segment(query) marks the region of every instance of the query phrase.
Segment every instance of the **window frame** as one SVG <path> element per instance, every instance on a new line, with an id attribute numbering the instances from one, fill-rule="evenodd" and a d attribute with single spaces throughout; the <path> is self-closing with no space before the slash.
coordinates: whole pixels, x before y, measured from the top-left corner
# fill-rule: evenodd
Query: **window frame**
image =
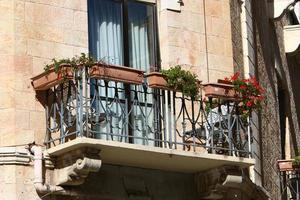
<path id="1" fill-rule="evenodd" d="M 129 45 L 129 32 L 128 21 L 129 23 L 128 16 L 128 2 L 135 2 L 153 6 L 153 38 L 154 42 L 153 46 L 154 56 L 154 66 L 148 66 L 150 67 L 149 72 L 156 71 L 160 71 L 161 65 L 161 61 L 159 43 L 158 19 L 157 12 L 157 4 L 149 2 L 149 0 L 143 1 L 145 0 L 110 0 L 112 1 L 119 2 L 121 3 L 122 17 L 122 27 L 123 33 L 122 31 L 123 47 L 123 65 L 127 67 L 130 67 Z M 129 84 L 124 84 L 125 96 L 126 99 L 131 99 L 131 89 Z M 88 48 L 90 53 L 91 53 L 91 43 L 95 41 L 91 41 L 90 33 L 90 29 L 88 26 L 88 44 L 89 44 Z M 133 137 L 133 131 L 129 126 L 128 129 L 128 134 Z M 128 110 L 131 110 L 131 103 L 129 100 L 126 106 Z M 134 143 L 132 137 L 129 137 L 129 143 Z M 88 2 L 88 21 L 89 19 L 89 9 L 90 3 Z M 130 122 L 132 120 L 131 113 L 129 117 Z M 89 0 L 87 1 L 92 1 L 93 0 Z M 153 1 L 155 0 L 150 0 Z"/>
<path id="2" fill-rule="evenodd" d="M 130 67 L 129 46 L 129 42 L 128 13 L 128 2 L 135 2 L 153 6 L 153 38 L 154 42 L 153 46 L 154 54 L 154 66 L 150 66 L 150 71 L 160 71 L 161 67 L 161 61 L 159 43 L 158 19 L 157 12 L 157 5 L 154 0 L 110 0 L 112 1 L 119 2 L 121 3 L 122 11 L 122 27 L 123 33 L 122 31 L 123 47 L 123 65 L 127 67 Z M 91 43 L 94 41 L 91 41 L 90 33 L 90 29 L 88 26 L 88 49 L 91 54 Z M 88 7 L 87 11 L 89 16 L 90 9 L 89 6 L 91 4 L 87 3 Z M 91 0 L 86 0 L 89 1 Z"/>

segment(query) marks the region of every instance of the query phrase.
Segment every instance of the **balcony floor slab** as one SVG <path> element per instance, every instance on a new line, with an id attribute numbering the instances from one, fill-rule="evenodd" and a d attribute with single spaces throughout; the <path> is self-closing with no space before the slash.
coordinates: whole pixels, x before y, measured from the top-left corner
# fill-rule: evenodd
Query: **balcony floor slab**
<path id="1" fill-rule="evenodd" d="M 58 157 L 63 155 L 67 152 L 87 147 L 98 149 L 100 150 L 100 155 L 103 163 L 136 167 L 172 171 L 190 173 L 199 172 L 227 165 L 232 165 L 242 167 L 249 167 L 255 164 L 255 159 L 230 156 L 198 152 L 178 150 L 165 148 L 145 146 L 143 145 L 123 143 L 114 141 L 111 141 L 81 137 L 63 144 L 58 145 L 47 150 L 50 157 Z"/>

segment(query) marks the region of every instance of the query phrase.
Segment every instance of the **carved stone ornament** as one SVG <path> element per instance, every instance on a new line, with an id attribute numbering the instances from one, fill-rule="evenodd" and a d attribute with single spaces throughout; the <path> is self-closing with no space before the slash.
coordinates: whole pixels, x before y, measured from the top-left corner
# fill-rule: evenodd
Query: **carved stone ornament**
<path id="1" fill-rule="evenodd" d="M 99 150 L 95 149 L 88 148 L 85 148 L 71 151 L 55 159 L 54 180 L 54 184 L 62 186 L 69 185 L 78 185 L 83 184 L 90 172 L 96 172 L 100 169 L 102 162 L 99 155 Z"/>
<path id="2" fill-rule="evenodd" d="M 225 166 L 223 167 L 214 169 L 204 172 L 199 173 L 195 175 L 195 180 L 200 199 L 207 200 L 211 199 L 212 200 L 230 200 L 234 199 L 239 200 L 253 200 L 251 199 L 260 200 L 265 200 L 269 199 L 267 192 L 262 188 L 254 184 L 247 176 L 247 171 L 238 167 L 232 166 Z"/>

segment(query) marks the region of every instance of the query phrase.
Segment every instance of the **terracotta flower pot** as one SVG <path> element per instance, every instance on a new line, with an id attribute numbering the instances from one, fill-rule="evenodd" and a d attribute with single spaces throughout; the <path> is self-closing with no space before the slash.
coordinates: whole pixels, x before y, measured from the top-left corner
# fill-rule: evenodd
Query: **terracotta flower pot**
<path id="1" fill-rule="evenodd" d="M 55 72 L 55 70 L 53 67 L 39 75 L 32 78 L 31 77 L 33 88 L 36 90 L 46 90 L 56 85 L 57 85 L 66 80 L 70 80 L 73 79 L 74 75 L 73 71 L 71 66 L 66 64 L 62 64 L 58 72 Z"/>
<path id="2" fill-rule="evenodd" d="M 299 172 L 300 168 L 300 165 L 295 165 L 293 164 L 293 160 L 278 160 L 277 163 L 278 161 L 278 165 L 279 171 L 293 171 L 298 170 Z"/>
<path id="3" fill-rule="evenodd" d="M 218 78 L 217 83 L 226 84 L 232 85 L 233 83 L 232 82 L 228 80 L 219 79 Z"/>
<path id="4" fill-rule="evenodd" d="M 152 72 L 146 75 L 148 84 L 148 86 L 152 88 L 165 89 L 170 89 L 167 86 L 167 82 L 163 75 L 161 73 L 157 72 Z"/>
<path id="5" fill-rule="evenodd" d="M 210 83 L 202 85 L 204 86 L 205 97 L 219 98 L 233 100 L 237 100 L 239 99 L 238 95 L 234 90 L 234 89 L 233 85 L 229 84 L 217 83 Z"/>
<path id="6" fill-rule="evenodd" d="M 98 64 L 89 68 L 89 75 L 91 78 L 102 79 L 110 81 L 114 81 L 126 83 L 131 84 L 142 84 L 144 79 L 144 71 L 139 70 L 127 67 L 112 65 L 102 64 Z"/>

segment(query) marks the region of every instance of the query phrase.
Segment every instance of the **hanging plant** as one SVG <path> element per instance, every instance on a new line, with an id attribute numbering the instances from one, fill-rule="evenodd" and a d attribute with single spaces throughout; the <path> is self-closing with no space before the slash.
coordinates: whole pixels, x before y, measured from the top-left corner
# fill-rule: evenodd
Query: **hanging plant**
<path id="1" fill-rule="evenodd" d="M 199 95 L 199 90 L 200 86 L 199 82 L 200 82 L 197 77 L 197 75 L 189 71 L 183 70 L 180 65 L 174 66 L 167 70 L 163 70 L 161 71 L 167 82 L 167 86 L 172 89 L 176 91 L 180 91 L 185 95 L 190 97 L 193 99 L 197 98 Z"/>

